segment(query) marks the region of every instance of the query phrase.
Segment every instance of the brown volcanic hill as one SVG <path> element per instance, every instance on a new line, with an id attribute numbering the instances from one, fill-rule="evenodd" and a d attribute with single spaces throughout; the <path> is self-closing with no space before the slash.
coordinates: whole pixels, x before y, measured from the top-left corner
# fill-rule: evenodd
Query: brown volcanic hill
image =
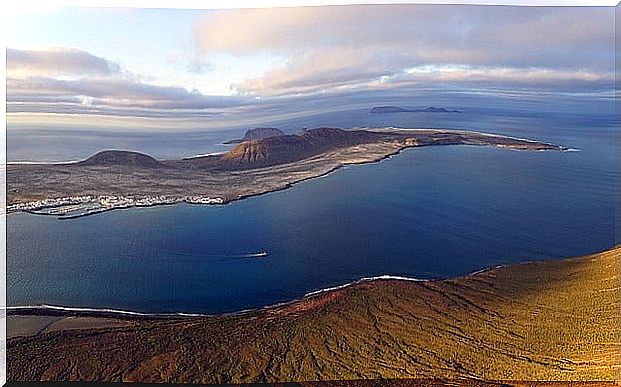
<path id="1" fill-rule="evenodd" d="M 115 150 L 105 150 L 107 151 L 102 151 L 82 161 L 77 163 L 77 165 L 86 166 L 121 166 L 142 167 L 153 168 L 162 166 L 162 164 L 150 156 L 138 152 Z"/>
<path id="2" fill-rule="evenodd" d="M 237 145 L 227 153 L 221 156 L 216 163 L 218 167 L 225 169 L 248 169 L 276 165 L 296 161 L 332 150 L 355 145 L 373 142 L 386 136 L 384 134 L 359 130 L 346 130 L 331 128 L 317 128 L 297 134 L 272 137 L 256 140 L 246 141 Z"/>

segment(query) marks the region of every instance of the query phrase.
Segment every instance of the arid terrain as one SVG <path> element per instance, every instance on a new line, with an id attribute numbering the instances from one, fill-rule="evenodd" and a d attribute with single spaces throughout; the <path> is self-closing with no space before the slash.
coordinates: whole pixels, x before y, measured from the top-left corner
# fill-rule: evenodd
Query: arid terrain
<path id="1" fill-rule="evenodd" d="M 415 129 L 409 130 L 386 129 L 344 130 L 328 128 L 319 128 L 292 135 L 286 135 L 243 141 L 224 154 L 176 160 L 156 160 L 147 155 L 123 151 L 104 151 L 81 162 L 70 164 L 11 164 L 7 166 L 7 206 L 40 200 L 88 195 L 95 197 L 107 196 L 146 197 L 164 196 L 175 200 L 189 196 L 218 198 L 225 202 L 286 188 L 297 182 L 326 174 L 344 165 L 378 161 L 409 147 L 440 145 L 474 145 L 493 146 L 521 150 L 566 150 L 562 146 L 508 137 L 460 131 Z"/>
<path id="2" fill-rule="evenodd" d="M 84 380 L 201 383 L 418 378 L 471 378 L 491 380 L 579 380 L 618 381 L 621 377 L 621 358 L 620 293 L 621 245 L 610 250 L 589 256 L 505 266 L 455 279 L 429 281 L 371 280 L 320 293 L 283 305 L 237 314 L 209 317 L 148 318 L 22 310 L 9 315 L 8 380 Z"/>

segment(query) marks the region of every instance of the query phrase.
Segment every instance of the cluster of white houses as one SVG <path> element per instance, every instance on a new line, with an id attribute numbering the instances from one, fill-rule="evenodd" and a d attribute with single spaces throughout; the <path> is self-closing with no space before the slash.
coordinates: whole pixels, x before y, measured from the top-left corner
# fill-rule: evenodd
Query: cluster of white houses
<path id="1" fill-rule="evenodd" d="M 222 204 L 224 203 L 224 199 L 220 197 L 215 197 L 193 196 L 189 196 L 184 199 L 185 202 L 193 204 Z"/>
<path id="2" fill-rule="evenodd" d="M 180 199 L 163 196 L 128 197 L 122 196 L 102 196 L 98 198 L 100 206 L 107 209 L 118 208 L 124 208 L 138 206 L 149 206 L 165 204 L 172 204 L 177 203 Z"/>
<path id="3" fill-rule="evenodd" d="M 146 196 L 134 197 L 105 195 L 103 196 L 78 196 L 39 200 L 24 203 L 20 203 L 7 206 L 7 212 L 25 211 L 30 212 L 34 212 L 46 210 L 51 214 L 58 214 L 77 211 L 81 209 L 85 209 L 88 214 L 118 208 L 141 207 L 170 204 L 174 204 L 180 202 L 185 202 L 193 204 L 222 204 L 226 201 L 220 197 L 198 196 L 177 197 L 161 196 Z"/>
<path id="4" fill-rule="evenodd" d="M 34 211 L 46 208 L 49 208 L 65 206 L 76 205 L 95 202 L 96 197 L 90 196 L 76 196 L 74 197 L 68 197 L 49 199 L 45 199 L 39 200 L 23 203 L 19 203 L 7 206 L 7 213 L 18 211 Z"/>

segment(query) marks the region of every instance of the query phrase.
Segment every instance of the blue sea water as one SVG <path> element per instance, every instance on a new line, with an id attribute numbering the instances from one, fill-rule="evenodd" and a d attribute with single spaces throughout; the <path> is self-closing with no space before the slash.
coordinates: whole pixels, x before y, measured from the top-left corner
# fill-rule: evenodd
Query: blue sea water
<path id="1" fill-rule="evenodd" d="M 615 182 L 620 178 L 614 155 L 615 115 L 567 112 L 563 114 L 475 109 L 456 115 L 402 114 L 370 115 L 360 108 L 290 121 L 289 126 L 362 126 L 443 127 L 492 132 L 547 141 L 580 149 L 576 152 L 521 152 L 485 147 L 451 146 L 410 149 L 380 163 L 350 166 L 323 177 L 296 184 L 292 188 L 220 206 L 181 205 L 114 211 L 67 221 L 20 213 L 7 216 L 7 294 L 9 306 L 48 304 L 78 307 L 108 308 L 152 312 L 186 312 L 219 313 L 263 306 L 298 298 L 309 292 L 383 274 L 422 278 L 447 278 L 502 264 L 587 254 L 611 247 L 620 239 L 615 234 Z M 269 258 L 246 258 L 241 255 L 269 250 Z"/>

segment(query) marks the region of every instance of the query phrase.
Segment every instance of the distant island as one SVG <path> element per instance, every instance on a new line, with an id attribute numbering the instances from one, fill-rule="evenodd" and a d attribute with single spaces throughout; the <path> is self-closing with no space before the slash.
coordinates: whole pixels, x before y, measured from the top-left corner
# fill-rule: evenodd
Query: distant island
<path id="1" fill-rule="evenodd" d="M 491 146 L 517 150 L 547 150 L 564 151 L 565 147 L 541 142 L 483 133 L 449 130 L 377 128 L 346 130 L 335 128 L 315 128 L 295 134 L 272 136 L 254 140 L 245 140 L 223 154 L 185 158 L 180 160 L 157 160 L 150 156 L 133 151 L 111 150 L 102 151 L 80 162 L 61 164 L 7 164 L 7 212 L 22 211 L 56 216 L 67 219 L 119 208 L 171 204 L 182 202 L 197 204 L 221 204 L 251 196 L 286 188 L 297 182 L 326 174 L 344 165 L 379 161 L 406 148 L 445 145 L 468 145 Z"/>
<path id="2" fill-rule="evenodd" d="M 432 107 L 428 107 L 424 109 L 407 109 L 396 106 L 379 106 L 377 107 L 373 107 L 370 112 L 371 114 L 394 113 L 419 113 L 423 112 L 428 113 L 462 113 L 458 110 L 450 110 L 440 107 L 441 108 Z"/>
<path id="3" fill-rule="evenodd" d="M 386 385 L 386 378 L 442 378 L 428 385 L 446 384 L 446 379 L 466 380 L 462 386 L 475 386 L 481 380 L 583 380 L 612 381 L 596 384 L 614 386 L 619 374 L 619 307 L 620 292 L 617 269 L 621 256 L 621 246 L 590 256 L 498 267 L 455 279 L 421 281 L 380 277 L 310 294 L 299 300 L 266 308 L 219 316 L 150 316 L 105 312 L 61 310 L 47 307 L 8 310 L 7 372 L 10 381 L 88 381 L 175 383 L 256 383 L 261 382 L 384 379 L 375 383 L 320 384 L 351 386 Z M 493 385 L 534 385 L 529 383 L 498 383 Z M 403 382 L 394 385 L 420 385 Z"/>
<path id="4" fill-rule="evenodd" d="M 241 139 L 229 140 L 223 144 L 235 144 L 250 140 L 258 140 L 273 137 L 282 136 L 286 134 L 278 128 L 268 128 L 270 127 L 264 128 L 261 127 L 247 130 L 243 138 Z"/>

